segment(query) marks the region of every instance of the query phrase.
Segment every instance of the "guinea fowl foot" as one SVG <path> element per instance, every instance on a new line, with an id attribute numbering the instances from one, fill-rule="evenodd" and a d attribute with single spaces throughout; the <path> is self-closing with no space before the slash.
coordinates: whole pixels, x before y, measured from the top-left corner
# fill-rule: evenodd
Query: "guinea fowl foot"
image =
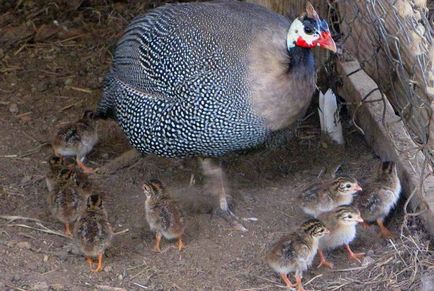
<path id="1" fill-rule="evenodd" d="M 350 259 L 356 260 L 357 262 L 362 263 L 362 261 L 360 259 L 366 254 L 364 253 L 355 253 L 353 252 L 348 244 L 345 244 L 345 247 L 349 255 Z"/>
<path id="2" fill-rule="evenodd" d="M 287 274 L 281 273 L 279 274 L 282 280 L 286 285 L 286 287 L 291 288 L 295 287 L 296 285 L 292 283 L 291 282 L 287 276 Z"/>
<path id="3" fill-rule="evenodd" d="M 156 237 L 156 239 L 153 249 L 153 251 L 160 253 L 161 252 L 160 245 L 161 238 L 161 234 L 157 233 L 155 237 Z"/>
<path id="4" fill-rule="evenodd" d="M 64 226 L 64 231 L 65 235 L 70 236 L 68 237 L 72 237 L 72 234 L 69 223 L 65 223 Z"/>
<path id="5" fill-rule="evenodd" d="M 392 237 L 394 236 L 393 234 L 390 230 L 385 227 L 382 220 L 378 219 L 377 220 L 377 224 L 379 225 L 380 229 L 381 236 L 386 239 L 394 238 Z"/>
<path id="6" fill-rule="evenodd" d="M 99 168 L 97 171 L 100 174 L 107 175 L 112 174 L 119 170 L 130 166 L 137 162 L 137 161 L 141 156 L 141 154 L 137 151 L 134 148 L 123 153 L 108 163 Z"/>
<path id="7" fill-rule="evenodd" d="M 295 276 L 296 280 L 296 290 L 299 291 L 305 291 L 305 290 L 302 285 L 301 279 L 302 279 L 300 275 L 297 275 Z"/>
<path id="8" fill-rule="evenodd" d="M 185 244 L 183 242 L 181 237 L 179 237 L 177 241 L 176 245 L 179 251 L 181 251 L 185 248 Z"/>
<path id="9" fill-rule="evenodd" d="M 86 257 L 86 260 L 92 270 L 93 263 L 93 259 L 90 257 Z"/>
<path id="10" fill-rule="evenodd" d="M 98 272 L 102 271 L 103 267 L 102 269 L 102 258 L 103 254 L 99 254 L 98 257 L 98 264 L 96 269 L 91 269 L 92 272 Z"/>
<path id="11" fill-rule="evenodd" d="M 318 250 L 318 253 L 320 257 L 320 262 L 318 266 L 316 267 L 319 268 L 323 266 L 327 268 L 333 269 L 334 267 L 333 263 L 330 262 L 326 260 L 326 259 L 322 251 L 323 250 Z"/>
<path id="12" fill-rule="evenodd" d="M 200 159 L 204 175 L 207 177 L 207 187 L 211 193 L 218 195 L 219 209 L 215 211 L 221 217 L 233 228 L 239 231 L 245 232 L 248 230 L 240 223 L 240 219 L 231 211 L 228 201 L 229 196 L 226 192 L 226 185 L 224 175 L 222 168 L 220 164 L 216 164 L 209 159 Z"/>
<path id="13" fill-rule="evenodd" d="M 93 169 L 86 166 L 84 164 L 78 157 L 76 160 L 77 165 L 82 169 L 84 173 L 89 174 L 93 174 L 96 172 Z"/>

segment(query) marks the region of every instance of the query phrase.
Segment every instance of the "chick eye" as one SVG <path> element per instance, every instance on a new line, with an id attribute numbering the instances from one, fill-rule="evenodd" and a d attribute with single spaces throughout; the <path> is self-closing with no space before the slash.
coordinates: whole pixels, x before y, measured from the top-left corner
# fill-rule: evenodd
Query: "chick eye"
<path id="1" fill-rule="evenodd" d="M 346 184 L 345 186 L 346 188 L 350 188 L 352 186 L 350 184 Z"/>
<path id="2" fill-rule="evenodd" d="M 349 215 L 348 218 L 352 219 L 353 218 L 352 215 Z"/>

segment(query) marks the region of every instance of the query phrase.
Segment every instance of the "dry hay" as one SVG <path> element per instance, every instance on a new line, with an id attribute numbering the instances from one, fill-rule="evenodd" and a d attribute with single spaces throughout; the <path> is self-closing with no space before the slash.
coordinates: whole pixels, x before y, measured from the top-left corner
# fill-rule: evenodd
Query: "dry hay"
<path id="1" fill-rule="evenodd" d="M 399 237 L 389 240 L 387 245 L 381 253 L 375 254 L 369 252 L 365 258 L 362 266 L 353 268 L 333 270 L 334 275 L 332 280 L 317 280 L 307 287 L 323 290 L 427 290 L 431 290 L 434 280 L 434 253 L 430 248 L 430 240 L 426 233 L 415 230 L 420 223 L 418 219 L 413 219 L 412 226 L 403 226 Z"/>

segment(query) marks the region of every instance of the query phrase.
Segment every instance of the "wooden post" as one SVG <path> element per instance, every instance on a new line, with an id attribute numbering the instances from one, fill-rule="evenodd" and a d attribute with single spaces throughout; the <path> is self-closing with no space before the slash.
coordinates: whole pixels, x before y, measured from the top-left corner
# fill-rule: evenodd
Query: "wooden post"
<path id="1" fill-rule="evenodd" d="M 383 99 L 381 93 L 377 90 L 374 90 L 379 86 L 362 70 L 347 76 L 351 73 L 361 68 L 357 61 L 352 62 L 338 63 L 338 69 L 343 78 L 343 86 L 340 90 L 340 94 L 346 101 L 355 104 L 351 108 L 356 114 L 356 122 L 360 128 L 364 131 L 365 138 L 368 143 L 379 156 L 384 160 L 392 160 L 397 162 L 404 193 L 407 197 L 415 191 L 410 202 L 410 207 L 409 211 L 424 211 L 421 215 L 425 228 L 434 237 L 434 177 L 430 175 L 423 177 L 427 172 L 424 163 L 425 156 L 419 151 L 407 132 L 405 127 L 401 120 L 395 113 L 391 105 L 387 99 Z M 362 105 L 362 100 L 369 92 L 373 92 L 366 99 Z"/>

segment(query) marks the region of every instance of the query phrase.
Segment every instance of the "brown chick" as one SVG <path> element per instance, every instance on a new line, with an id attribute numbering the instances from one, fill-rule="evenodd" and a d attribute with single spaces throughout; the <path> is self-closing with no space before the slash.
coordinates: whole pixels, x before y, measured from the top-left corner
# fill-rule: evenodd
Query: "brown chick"
<path id="1" fill-rule="evenodd" d="M 323 213 L 317 217 L 321 220 L 330 232 L 321 238 L 319 241 L 318 253 L 320 257 L 320 263 L 317 267 L 325 266 L 333 269 L 333 264 L 326 260 L 323 254 L 323 250 L 334 249 L 342 245 L 344 245 L 349 254 L 350 259 L 353 259 L 361 263 L 360 259 L 365 253 L 353 253 L 349 245 L 349 243 L 355 239 L 356 235 L 356 224 L 364 222 L 360 215 L 360 211 L 353 206 L 343 205 L 345 206 L 340 206 L 331 211 Z"/>
<path id="2" fill-rule="evenodd" d="M 92 169 L 85 166 L 83 163 L 85 156 L 92 150 L 98 139 L 95 116 L 94 112 L 86 110 L 82 118 L 75 122 L 69 123 L 59 128 L 53 139 L 52 144 L 53 149 L 56 156 L 75 156 L 77 165 L 86 173 L 93 173 Z"/>
<path id="3" fill-rule="evenodd" d="M 398 201 L 401 191 L 401 184 L 397 172 L 397 168 L 395 163 L 390 161 L 380 163 L 376 176 L 371 179 L 367 184 L 364 190 L 355 201 L 355 205 L 360 209 L 362 217 L 366 224 L 366 228 L 370 224 L 376 222 L 380 228 L 381 235 L 386 238 L 392 237 L 392 233 L 384 226 L 383 222 Z"/>
<path id="4" fill-rule="evenodd" d="M 65 234 L 71 235 L 70 224 L 76 220 L 80 211 L 84 205 L 85 198 L 84 194 L 71 178 L 71 170 L 66 167 L 61 168 L 59 165 L 53 165 L 54 170 L 47 176 L 47 187 L 49 190 L 47 200 L 48 206 L 52 215 L 59 220 L 65 225 Z M 51 158 L 50 162 L 55 162 Z M 56 170 L 59 173 L 54 174 Z"/>
<path id="5" fill-rule="evenodd" d="M 86 208 L 81 213 L 74 227 L 74 238 L 80 249 L 84 254 L 92 272 L 98 272 L 102 270 L 102 258 L 105 251 L 110 245 L 113 237 L 113 233 L 112 228 L 109 222 L 107 213 L 103 206 L 101 196 L 97 194 L 88 196 Z M 97 257 L 98 261 L 97 268 L 93 270 L 93 257 Z"/>
<path id="6" fill-rule="evenodd" d="M 272 246 L 271 250 L 267 254 L 265 260 L 273 270 L 279 274 L 281 278 L 285 283 L 287 287 L 297 287 L 298 291 L 304 290 L 301 281 L 303 271 L 306 271 L 310 266 L 317 252 L 319 239 L 329 232 L 323 223 L 316 219 L 311 219 L 303 223 L 303 224 L 294 232 L 284 236 Z M 291 272 L 295 272 L 296 284 L 292 284 L 286 275 Z"/>
<path id="7" fill-rule="evenodd" d="M 306 214 L 316 217 L 320 214 L 332 210 L 338 206 L 343 205 L 348 205 L 352 203 L 354 194 L 362 190 L 356 179 L 345 176 L 341 176 L 328 181 L 320 183 L 316 183 L 307 188 L 299 197 L 301 207 Z"/>
<path id="8" fill-rule="evenodd" d="M 49 167 L 49 171 L 46 176 L 46 182 L 48 190 L 52 191 L 57 183 L 62 180 L 62 177 L 72 181 L 80 188 L 87 191 L 91 186 L 90 180 L 86 174 L 81 171 L 81 169 L 76 167 L 75 163 L 71 164 L 66 163 L 66 160 L 56 156 L 52 156 L 48 161 Z M 66 174 L 66 170 L 69 170 L 69 175 L 60 175 L 60 173 L 63 169 Z"/>
<path id="9" fill-rule="evenodd" d="M 183 214 L 174 200 L 172 200 L 159 180 L 153 179 L 143 185 L 143 190 L 146 196 L 145 208 L 146 212 L 146 219 L 150 227 L 150 229 L 156 233 L 156 241 L 153 250 L 160 253 L 160 241 L 162 236 L 169 240 L 173 239 L 177 239 L 177 247 L 180 252 L 185 246 L 182 240 L 182 236 L 185 229 L 185 220 Z"/>

